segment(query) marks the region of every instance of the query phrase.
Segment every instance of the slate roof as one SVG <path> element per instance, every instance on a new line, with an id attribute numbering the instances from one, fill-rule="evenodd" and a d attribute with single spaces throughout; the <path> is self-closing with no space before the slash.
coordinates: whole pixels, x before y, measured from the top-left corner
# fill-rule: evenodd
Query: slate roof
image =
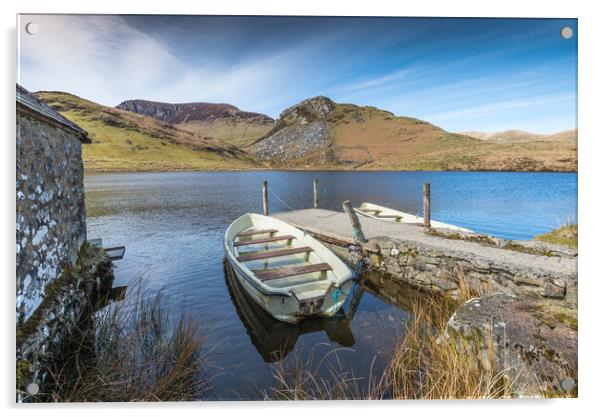
<path id="1" fill-rule="evenodd" d="M 45 103 L 37 98 L 27 90 L 18 84 L 16 84 L 16 102 L 29 109 L 75 132 L 79 137 L 82 142 L 89 142 L 88 135 L 86 131 L 57 112 Z"/>

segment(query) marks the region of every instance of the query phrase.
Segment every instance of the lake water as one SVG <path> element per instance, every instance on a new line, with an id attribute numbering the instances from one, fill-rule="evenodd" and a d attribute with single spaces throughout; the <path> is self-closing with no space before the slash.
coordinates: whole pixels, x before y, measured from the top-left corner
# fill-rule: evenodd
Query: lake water
<path id="1" fill-rule="evenodd" d="M 207 334 L 206 345 L 211 347 L 210 391 L 203 395 L 208 399 L 259 399 L 271 384 L 274 363 L 281 359 L 286 367 L 311 359 L 317 373 L 327 375 L 330 367 L 339 364 L 361 378 L 385 365 L 396 342 L 402 337 L 403 325 L 414 294 L 410 289 L 383 283 L 377 275 L 364 276 L 364 284 L 355 287 L 355 297 L 350 297 L 340 315 L 333 320 L 310 321 L 299 325 L 288 325 L 274 321 L 260 310 L 231 284 L 224 272 L 223 234 L 232 221 L 246 212 L 261 212 L 261 181 L 268 180 L 270 187 L 270 208 L 272 212 L 310 207 L 312 203 L 312 179 L 318 177 L 320 192 L 320 207 L 340 211 L 342 201 L 349 199 L 356 205 L 367 201 L 413 213 L 421 214 L 421 191 L 423 182 L 431 182 L 432 219 L 467 227 L 479 232 L 510 239 L 529 239 L 577 218 L 577 174 L 548 173 L 422 172 L 302 172 L 254 171 L 238 172 L 144 173 L 87 175 L 85 180 L 89 238 L 101 237 L 105 246 L 123 245 L 127 248 L 125 258 L 117 262 L 115 286 L 126 285 L 141 275 L 148 290 L 164 292 L 172 312 L 184 312 L 195 319 Z M 281 350 L 283 358 L 273 356 L 273 350 Z"/>

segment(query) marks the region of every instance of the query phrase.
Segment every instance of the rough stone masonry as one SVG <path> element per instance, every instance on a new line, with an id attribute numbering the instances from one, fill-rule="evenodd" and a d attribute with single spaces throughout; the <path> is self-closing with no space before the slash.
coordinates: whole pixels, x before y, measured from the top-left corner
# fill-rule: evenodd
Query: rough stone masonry
<path id="1" fill-rule="evenodd" d="M 81 138 L 85 136 L 85 132 L 55 120 L 27 105 L 31 101 L 17 100 L 17 123 L 16 200 L 17 308 L 16 312 L 17 324 L 21 325 L 41 303 L 46 285 L 59 276 L 65 266 L 75 262 L 79 248 L 86 239 L 86 233 Z M 26 94 L 17 90 L 18 97 L 23 98 Z"/>
<path id="2" fill-rule="evenodd" d="M 99 289 L 109 288 L 113 278 L 111 261 L 101 249 L 86 246 L 86 221 L 83 178 L 82 141 L 88 141 L 86 132 L 44 104 L 22 87 L 17 84 L 16 95 L 17 118 L 16 123 L 16 292 L 17 358 L 17 377 L 22 383 L 39 382 L 45 358 L 58 348 L 62 340 L 76 326 L 90 299 Z"/>

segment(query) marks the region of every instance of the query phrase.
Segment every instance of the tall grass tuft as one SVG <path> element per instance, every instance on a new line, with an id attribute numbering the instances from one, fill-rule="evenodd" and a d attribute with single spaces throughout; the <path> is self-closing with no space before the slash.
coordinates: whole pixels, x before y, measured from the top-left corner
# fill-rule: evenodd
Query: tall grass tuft
<path id="1" fill-rule="evenodd" d="M 506 395 L 503 372 L 497 372 L 494 358 L 479 358 L 469 349 L 456 343 L 450 343 L 439 336 L 444 332 L 449 316 L 450 304 L 456 304 L 447 300 L 431 300 L 416 303 L 412 309 L 413 317 L 406 329 L 403 341 L 398 345 L 382 381 L 383 390 L 388 391 L 391 398 L 400 399 L 451 399 L 498 398 Z M 483 367 L 482 360 L 489 361 L 489 366 Z"/>
<path id="2" fill-rule="evenodd" d="M 477 357 L 475 351 L 459 341 L 452 343 L 442 336 L 453 313 L 463 303 L 469 299 L 485 295 L 489 289 L 478 283 L 469 285 L 463 271 L 459 271 L 457 278 L 459 291 L 457 297 L 453 298 L 433 294 L 426 298 L 418 300 L 412 305 L 412 319 L 408 321 L 403 339 L 398 346 L 381 381 L 381 389 L 388 397 L 396 399 L 481 399 L 506 397 L 508 393 L 508 383 L 504 378 L 505 372 L 497 369 L 494 357 L 482 358 Z M 492 343 L 492 334 L 488 339 Z"/>
<path id="3" fill-rule="evenodd" d="M 573 223 L 567 222 L 567 223 L 558 228 L 547 233 L 535 236 L 535 240 L 548 243 L 567 246 L 576 249 L 578 246 L 578 225 Z"/>
<path id="4" fill-rule="evenodd" d="M 199 330 L 192 321 L 182 316 L 177 320 L 171 320 L 167 314 L 161 294 L 149 298 L 138 284 L 133 302 L 113 303 L 98 313 L 72 337 L 70 348 L 65 350 L 64 357 L 55 362 L 61 364 L 51 371 L 53 381 L 45 391 L 49 401 L 72 402 L 107 401 L 173 401 L 196 400 L 209 386 L 203 378 L 203 371 L 208 360 L 203 351 L 203 339 Z"/>

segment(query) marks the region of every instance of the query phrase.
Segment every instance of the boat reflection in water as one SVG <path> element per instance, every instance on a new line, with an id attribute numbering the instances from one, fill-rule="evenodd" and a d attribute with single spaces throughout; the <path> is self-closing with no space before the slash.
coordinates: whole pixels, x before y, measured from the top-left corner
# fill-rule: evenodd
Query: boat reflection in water
<path id="1" fill-rule="evenodd" d="M 393 280 L 374 272 L 365 272 L 359 275 L 345 306 L 330 318 L 319 318 L 302 321 L 296 324 L 290 324 L 275 319 L 250 298 L 233 274 L 230 264 L 225 260 L 224 265 L 226 283 L 239 317 L 245 326 L 253 344 L 265 362 L 276 362 L 285 358 L 293 349 L 298 339 L 301 335 L 315 332 L 324 331 L 330 340 L 341 346 L 350 347 L 354 345 L 356 341 L 352 332 L 351 323 L 358 310 L 361 300 L 366 293 L 391 306 L 404 312 L 406 317 L 410 319 L 414 304 L 424 299 L 425 293 L 410 286 Z M 385 332 L 399 330 L 404 326 L 400 323 L 392 329 L 381 330 Z"/>
<path id="2" fill-rule="evenodd" d="M 342 346 L 349 347 L 355 345 L 355 340 L 351 330 L 350 321 L 341 308 L 334 316 L 327 318 L 318 318 L 305 320 L 295 324 L 291 324 L 277 320 L 265 311 L 256 303 L 250 297 L 241 286 L 235 277 L 227 260 L 224 265 L 226 283 L 231 297 L 239 317 L 245 326 L 253 344 L 265 362 L 276 362 L 281 360 L 292 351 L 300 335 L 321 331 L 324 331 L 330 340 Z"/>

